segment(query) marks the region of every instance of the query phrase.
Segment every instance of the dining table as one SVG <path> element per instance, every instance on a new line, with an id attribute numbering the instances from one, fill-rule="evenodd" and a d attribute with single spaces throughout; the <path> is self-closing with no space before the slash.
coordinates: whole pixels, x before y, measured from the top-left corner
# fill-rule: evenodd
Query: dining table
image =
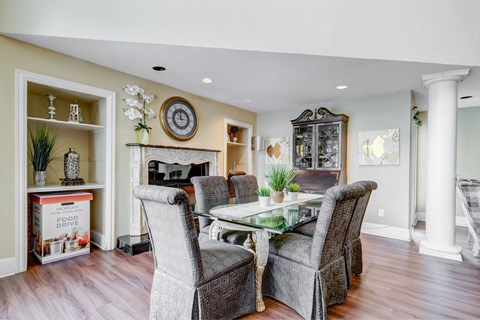
<path id="1" fill-rule="evenodd" d="M 209 212 L 195 212 L 196 215 L 207 217 L 213 220 L 209 232 L 209 238 L 219 240 L 221 231 L 225 229 L 229 230 L 252 231 L 252 239 L 249 235 L 242 247 L 253 252 L 255 256 L 256 308 L 258 312 L 265 311 L 265 306 L 262 294 L 262 279 L 264 270 L 268 260 L 269 246 L 269 239 L 276 234 L 281 234 L 292 231 L 296 228 L 317 218 L 322 203 L 323 195 L 319 194 L 299 193 L 297 199 L 291 199 L 287 196 L 282 203 L 271 203 L 267 206 L 260 206 L 258 201 L 249 203 L 239 204 L 230 204 L 213 207 Z"/>

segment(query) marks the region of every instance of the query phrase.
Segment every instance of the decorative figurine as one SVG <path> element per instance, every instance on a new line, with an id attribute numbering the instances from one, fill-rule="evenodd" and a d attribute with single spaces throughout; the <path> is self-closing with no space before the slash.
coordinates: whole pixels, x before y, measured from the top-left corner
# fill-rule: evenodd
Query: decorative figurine
<path id="1" fill-rule="evenodd" d="M 56 110 L 55 106 L 54 105 L 54 101 L 56 98 L 55 96 L 51 95 L 46 95 L 46 98 L 49 99 L 50 103 L 48 109 L 49 118 L 47 119 L 55 120 Z"/>

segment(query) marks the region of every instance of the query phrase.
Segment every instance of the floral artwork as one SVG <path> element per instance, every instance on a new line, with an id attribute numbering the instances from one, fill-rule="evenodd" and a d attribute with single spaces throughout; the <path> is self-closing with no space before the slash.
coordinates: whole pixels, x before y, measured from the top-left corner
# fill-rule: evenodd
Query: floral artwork
<path id="1" fill-rule="evenodd" d="M 289 139 L 285 137 L 281 138 L 275 138 L 265 139 L 265 162 L 267 165 L 278 164 L 289 164 L 290 162 L 289 149 L 290 151 Z"/>
<path id="2" fill-rule="evenodd" d="M 399 129 L 385 129 L 387 130 L 369 131 L 359 132 L 359 165 L 399 165 L 399 152 L 400 148 L 399 143 Z"/>
<path id="3" fill-rule="evenodd" d="M 141 119 L 135 127 L 135 131 L 145 130 L 150 133 L 151 127 L 147 126 L 146 120 L 148 120 L 156 118 L 156 114 L 154 110 L 146 106 L 154 102 L 157 96 L 153 94 L 146 94 L 143 88 L 141 88 L 136 85 L 128 85 L 122 90 L 131 96 L 133 96 L 136 98 L 128 98 L 124 100 L 128 107 L 124 107 L 124 113 L 130 120 Z"/>

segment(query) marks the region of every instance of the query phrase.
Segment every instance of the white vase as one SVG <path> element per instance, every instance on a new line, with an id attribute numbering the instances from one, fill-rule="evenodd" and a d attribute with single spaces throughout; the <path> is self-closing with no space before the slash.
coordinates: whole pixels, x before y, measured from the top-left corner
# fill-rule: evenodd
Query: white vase
<path id="1" fill-rule="evenodd" d="M 271 200 L 270 196 L 266 197 L 268 196 L 259 196 L 259 205 L 262 207 L 268 207 L 270 204 L 270 198 Z"/>
<path id="2" fill-rule="evenodd" d="M 34 180 L 35 184 L 37 187 L 41 187 L 45 186 L 46 180 L 46 171 L 34 171 Z"/>
<path id="3" fill-rule="evenodd" d="M 298 198 L 299 192 L 290 192 L 289 190 L 288 194 L 289 200 L 297 200 Z"/>
<path id="4" fill-rule="evenodd" d="M 148 145 L 149 143 L 149 133 L 147 130 L 143 129 L 141 130 L 136 131 L 136 141 L 137 143 L 142 144 Z"/>

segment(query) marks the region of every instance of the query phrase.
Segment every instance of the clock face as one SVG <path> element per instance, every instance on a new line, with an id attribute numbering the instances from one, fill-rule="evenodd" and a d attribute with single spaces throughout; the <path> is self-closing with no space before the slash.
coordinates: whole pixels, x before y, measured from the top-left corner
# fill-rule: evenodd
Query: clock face
<path id="1" fill-rule="evenodd" d="M 179 97 L 171 97 L 164 102 L 161 108 L 160 115 L 161 113 L 161 122 L 162 126 L 168 135 L 173 138 L 182 141 L 191 139 L 196 133 L 198 126 L 198 119 L 194 108 L 186 99 Z"/>

